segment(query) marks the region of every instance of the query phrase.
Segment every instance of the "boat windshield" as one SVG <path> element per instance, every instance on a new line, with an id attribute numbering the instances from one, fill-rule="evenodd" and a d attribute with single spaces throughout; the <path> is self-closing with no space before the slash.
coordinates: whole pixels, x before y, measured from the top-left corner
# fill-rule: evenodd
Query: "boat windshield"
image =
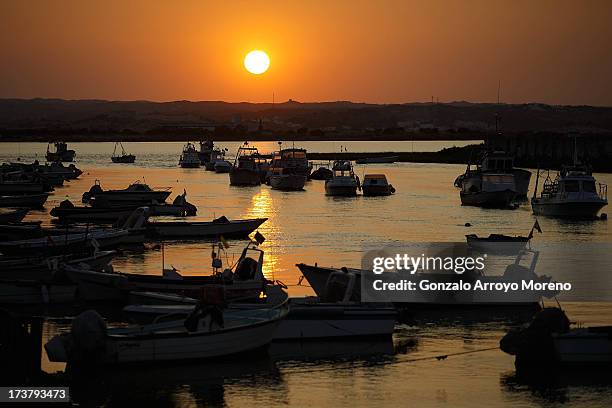
<path id="1" fill-rule="evenodd" d="M 565 192 L 578 192 L 580 191 L 579 182 L 578 180 L 565 180 L 564 182 L 564 186 Z"/>
<path id="2" fill-rule="evenodd" d="M 584 180 L 582 183 L 584 193 L 585 192 L 591 193 L 595 193 L 597 192 L 596 188 L 595 181 L 591 180 Z"/>

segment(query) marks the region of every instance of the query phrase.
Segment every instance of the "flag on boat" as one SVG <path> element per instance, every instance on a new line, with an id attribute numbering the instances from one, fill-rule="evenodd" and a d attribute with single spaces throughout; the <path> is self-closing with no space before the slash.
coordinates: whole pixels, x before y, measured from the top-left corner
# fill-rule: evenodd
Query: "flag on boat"
<path id="1" fill-rule="evenodd" d="M 256 232 L 254 236 L 255 241 L 260 245 L 264 242 L 266 238 L 260 233 L 258 232 Z"/>
<path id="2" fill-rule="evenodd" d="M 536 220 L 529 234 L 528 238 L 530 239 L 534 236 L 533 235 L 534 230 L 536 230 L 540 233 L 542 233 L 542 232 L 541 228 L 537 219 Z"/>

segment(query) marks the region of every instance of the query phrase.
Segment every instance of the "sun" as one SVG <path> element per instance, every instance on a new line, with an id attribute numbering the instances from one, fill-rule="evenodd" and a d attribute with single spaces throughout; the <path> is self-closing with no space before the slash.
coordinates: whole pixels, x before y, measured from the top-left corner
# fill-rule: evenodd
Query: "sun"
<path id="1" fill-rule="evenodd" d="M 247 54 L 244 60 L 244 65 L 247 71 L 253 74 L 257 75 L 262 74 L 267 71 L 270 65 L 270 60 L 268 56 L 264 51 L 258 50 L 253 50 Z"/>

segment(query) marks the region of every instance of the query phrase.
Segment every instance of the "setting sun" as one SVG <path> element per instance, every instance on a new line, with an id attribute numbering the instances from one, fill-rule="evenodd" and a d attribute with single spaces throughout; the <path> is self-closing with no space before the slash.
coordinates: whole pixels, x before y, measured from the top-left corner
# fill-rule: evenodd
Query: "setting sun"
<path id="1" fill-rule="evenodd" d="M 247 70 L 251 73 L 256 75 L 261 74 L 267 71 L 270 64 L 270 60 L 268 56 L 264 51 L 258 50 L 253 50 L 247 54 L 244 60 L 244 65 Z"/>

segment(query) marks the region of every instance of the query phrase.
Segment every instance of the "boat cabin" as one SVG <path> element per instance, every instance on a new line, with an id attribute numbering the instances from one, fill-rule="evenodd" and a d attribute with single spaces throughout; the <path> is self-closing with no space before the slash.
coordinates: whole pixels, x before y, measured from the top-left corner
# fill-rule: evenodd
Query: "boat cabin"
<path id="1" fill-rule="evenodd" d="M 560 197 L 566 199 L 575 199 L 600 198 L 607 201 L 607 185 L 603 184 L 597 185 L 595 180 L 588 169 L 582 168 L 563 168 L 553 181 L 548 176 L 543 185 L 542 198 Z"/>
<path id="2" fill-rule="evenodd" d="M 505 172 L 509 172 L 513 169 L 514 165 L 514 158 L 510 155 L 505 152 L 501 151 L 493 151 L 485 154 L 481 163 L 480 168 L 483 171 Z"/>

